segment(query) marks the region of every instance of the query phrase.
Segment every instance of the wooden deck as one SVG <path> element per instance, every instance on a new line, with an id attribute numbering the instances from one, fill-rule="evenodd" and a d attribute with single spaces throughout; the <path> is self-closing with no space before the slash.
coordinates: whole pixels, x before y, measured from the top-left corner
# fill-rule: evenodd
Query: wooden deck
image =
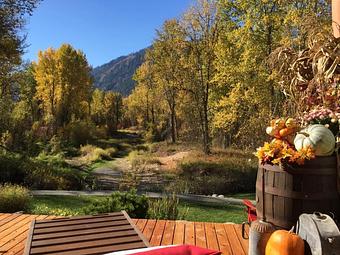
<path id="1" fill-rule="evenodd" d="M 222 251 L 226 255 L 246 255 L 248 250 L 248 241 L 243 239 L 241 235 L 241 225 L 235 224 L 210 223 L 181 221 L 155 220 L 139 219 L 134 219 L 133 221 L 148 240 L 152 246 L 175 244 L 192 244 L 197 246 L 209 248 Z M 0 214 L 0 255 L 19 254 L 23 254 L 28 231 L 30 224 L 33 219 L 46 219 L 61 218 L 56 216 L 19 214 Z"/>

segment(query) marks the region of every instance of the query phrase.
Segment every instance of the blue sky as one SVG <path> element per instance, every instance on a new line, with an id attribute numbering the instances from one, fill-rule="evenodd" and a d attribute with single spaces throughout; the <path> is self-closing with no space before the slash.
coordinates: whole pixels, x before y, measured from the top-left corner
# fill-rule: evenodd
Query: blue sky
<path id="1" fill-rule="evenodd" d="M 23 59 L 36 60 L 38 51 L 43 50 L 49 47 L 57 48 L 63 43 L 69 43 L 78 49 L 81 49 L 86 55 L 90 64 L 94 67 L 105 63 L 117 57 L 131 53 L 139 50 L 150 45 L 155 36 L 155 29 L 160 28 L 164 21 L 167 19 L 179 17 L 195 0 L 44 0 L 34 12 L 32 17 L 29 17 L 26 27 L 27 38 L 26 42 L 29 46 Z"/>

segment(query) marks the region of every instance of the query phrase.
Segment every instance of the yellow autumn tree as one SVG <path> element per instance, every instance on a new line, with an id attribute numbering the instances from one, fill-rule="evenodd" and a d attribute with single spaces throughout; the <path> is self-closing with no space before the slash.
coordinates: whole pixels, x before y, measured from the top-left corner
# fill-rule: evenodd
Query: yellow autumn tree
<path id="1" fill-rule="evenodd" d="M 94 90 L 92 94 L 91 107 L 91 117 L 93 121 L 96 125 L 102 125 L 104 122 L 104 98 L 105 94 L 104 91 L 101 90 L 97 88 L 97 89 Z"/>
<path id="2" fill-rule="evenodd" d="M 183 66 L 180 64 L 183 63 L 183 52 L 185 45 L 185 38 L 184 31 L 177 20 L 173 19 L 164 22 L 162 29 L 158 30 L 156 38 L 151 49 L 147 51 L 146 60 L 152 67 L 154 71 L 154 85 L 158 87 L 159 92 L 163 95 L 168 107 L 167 111 L 169 115 L 170 132 L 171 142 L 176 142 L 177 138 L 177 117 L 178 95 L 183 83 L 183 76 L 182 78 Z"/>
<path id="3" fill-rule="evenodd" d="M 289 45 L 295 48 L 303 48 L 306 42 L 306 35 L 309 31 L 308 27 L 324 22 L 325 16 L 327 17 L 327 3 L 323 1 L 259 1 L 255 2 L 243 0 L 232 1 L 224 0 L 219 2 L 221 11 L 223 31 L 216 51 L 217 59 L 215 63 L 216 71 L 215 79 L 218 88 L 213 95 L 212 106 L 214 113 L 213 126 L 215 135 L 222 134 L 225 145 L 236 144 L 240 146 L 256 146 L 265 138 L 263 131 L 265 126 L 272 117 L 287 114 L 286 100 L 285 95 L 278 86 L 278 77 L 268 65 L 268 58 L 276 48 L 285 45 Z"/>
<path id="4" fill-rule="evenodd" d="M 122 102 L 122 95 L 116 92 L 109 91 L 104 94 L 103 102 L 104 118 L 108 129 L 108 133 L 111 134 L 115 131 L 117 130 L 118 124 L 121 116 Z"/>
<path id="5" fill-rule="evenodd" d="M 218 43 L 222 27 L 221 26 L 220 18 L 217 1 L 211 0 L 198 0 L 197 3 L 184 13 L 181 23 L 184 31 L 186 46 L 184 56 L 185 62 L 183 66 L 184 80 L 182 88 L 191 98 L 197 112 L 198 119 L 197 120 L 202 139 L 202 148 L 205 153 L 209 153 L 211 146 L 211 125 L 212 113 L 210 107 L 211 96 L 215 86 L 213 79 L 216 71 L 214 64 L 216 57 L 215 50 Z"/>
<path id="6" fill-rule="evenodd" d="M 137 70 L 134 76 L 134 79 L 137 83 L 135 88 L 131 94 L 126 101 L 127 102 L 128 114 L 132 118 L 132 122 L 136 122 L 139 127 L 142 127 L 147 130 L 148 140 L 159 140 L 162 135 L 163 139 L 166 135 L 167 121 L 167 115 L 165 111 L 165 103 L 164 96 L 159 89 L 156 82 L 154 74 L 153 66 L 150 61 L 145 61 Z"/>
<path id="7" fill-rule="evenodd" d="M 34 63 L 34 74 L 37 84 L 36 91 L 36 97 L 40 102 L 40 107 L 43 112 L 45 121 L 52 126 L 55 132 L 56 128 L 64 125 L 70 122 L 72 118 L 84 118 L 88 113 L 91 96 L 92 80 L 90 73 L 90 67 L 83 52 L 76 50 L 69 44 L 64 44 L 57 50 L 50 48 L 45 51 L 40 51 L 38 55 L 38 61 Z"/>

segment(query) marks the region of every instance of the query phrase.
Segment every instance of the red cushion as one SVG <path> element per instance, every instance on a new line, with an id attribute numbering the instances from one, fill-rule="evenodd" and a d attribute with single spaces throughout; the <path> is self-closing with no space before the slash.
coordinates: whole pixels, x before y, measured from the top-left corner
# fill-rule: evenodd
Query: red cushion
<path id="1" fill-rule="evenodd" d="M 133 253 L 136 255 L 219 255 L 222 253 L 221 252 L 203 248 L 198 247 L 190 245 L 181 245 L 179 246 L 174 246 L 165 248 L 161 248 L 143 252 Z"/>

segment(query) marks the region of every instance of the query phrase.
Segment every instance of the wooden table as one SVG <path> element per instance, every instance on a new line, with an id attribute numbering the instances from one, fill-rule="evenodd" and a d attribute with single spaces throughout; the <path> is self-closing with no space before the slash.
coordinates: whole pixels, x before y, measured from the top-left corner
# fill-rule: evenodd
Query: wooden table
<path id="1" fill-rule="evenodd" d="M 49 220 L 33 220 L 29 231 L 24 253 L 24 255 L 41 255 L 45 254 L 54 255 L 69 255 L 102 254 L 117 251 L 132 249 L 150 247 L 149 243 L 135 226 L 125 211 L 120 212 L 91 216 L 82 216 L 76 217 L 60 218 Z"/>

